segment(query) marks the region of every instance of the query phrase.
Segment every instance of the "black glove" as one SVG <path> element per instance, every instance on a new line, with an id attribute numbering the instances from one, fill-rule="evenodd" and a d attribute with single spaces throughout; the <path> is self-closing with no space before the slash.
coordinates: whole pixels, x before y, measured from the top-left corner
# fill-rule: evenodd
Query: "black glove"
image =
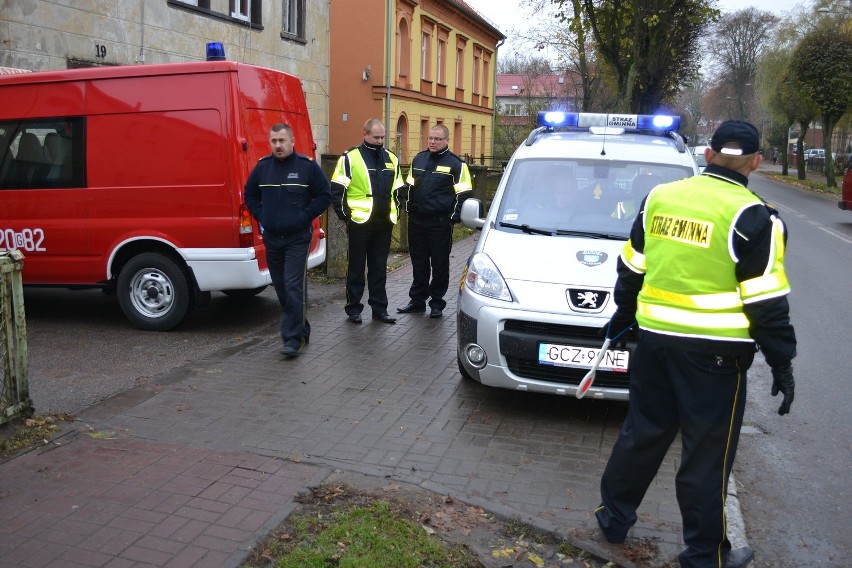
<path id="1" fill-rule="evenodd" d="M 635 314 L 619 309 L 618 308 L 608 324 L 602 327 L 599 333 L 599 336 L 612 339 L 619 335 L 621 332 L 626 330 L 636 323 Z"/>
<path id="2" fill-rule="evenodd" d="M 795 383 L 791 363 L 772 368 L 773 383 L 771 390 L 772 396 L 776 396 L 780 391 L 783 395 L 783 400 L 778 410 L 778 414 L 783 416 L 790 411 L 790 407 L 794 399 Z"/>

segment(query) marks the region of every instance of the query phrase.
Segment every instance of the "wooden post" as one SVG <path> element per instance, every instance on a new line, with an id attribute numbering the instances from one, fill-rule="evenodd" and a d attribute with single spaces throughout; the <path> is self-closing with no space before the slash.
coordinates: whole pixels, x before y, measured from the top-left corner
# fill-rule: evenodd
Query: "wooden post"
<path id="1" fill-rule="evenodd" d="M 327 214 L 326 233 L 326 254 L 325 272 L 327 276 L 335 278 L 345 278 L 348 266 L 348 240 L 345 223 L 339 220 L 330 206 Z M 320 163 L 321 167 L 327 178 L 330 180 L 340 155 L 322 154 Z"/>

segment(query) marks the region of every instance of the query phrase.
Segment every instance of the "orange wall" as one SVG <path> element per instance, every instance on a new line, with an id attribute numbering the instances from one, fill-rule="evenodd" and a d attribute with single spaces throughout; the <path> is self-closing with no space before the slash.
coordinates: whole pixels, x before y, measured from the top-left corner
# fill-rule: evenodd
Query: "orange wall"
<path id="1" fill-rule="evenodd" d="M 372 90 L 374 85 L 385 85 L 384 68 L 384 44 L 386 35 L 385 14 L 387 0 L 334 0 L 331 5 L 330 16 L 330 36 L 333 42 L 330 52 L 329 135 L 328 153 L 338 154 L 363 142 L 363 124 L 370 118 L 384 118 L 383 98 L 374 99 Z M 371 69 L 371 77 L 363 81 L 362 74 L 368 64 Z M 344 114 L 348 114 L 348 120 L 344 120 Z"/>

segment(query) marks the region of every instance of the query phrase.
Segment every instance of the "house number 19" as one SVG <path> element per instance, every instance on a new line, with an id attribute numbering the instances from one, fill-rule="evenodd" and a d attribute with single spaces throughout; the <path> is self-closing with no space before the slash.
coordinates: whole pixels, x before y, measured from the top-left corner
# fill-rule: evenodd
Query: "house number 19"
<path id="1" fill-rule="evenodd" d="M 105 45 L 97 44 L 95 45 L 96 51 L 96 57 L 101 58 L 105 58 L 106 56 L 107 49 Z"/>

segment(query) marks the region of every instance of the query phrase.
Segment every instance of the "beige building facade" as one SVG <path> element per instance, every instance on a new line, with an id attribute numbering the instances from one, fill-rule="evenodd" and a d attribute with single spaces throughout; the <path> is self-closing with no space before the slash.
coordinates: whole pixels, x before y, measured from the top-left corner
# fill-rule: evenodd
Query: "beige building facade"
<path id="1" fill-rule="evenodd" d="M 0 0 L 0 66 L 37 71 L 99 65 L 131 65 L 205 60 L 207 42 L 223 42 L 226 59 L 281 70 L 300 78 L 305 92 L 318 154 L 326 151 L 329 137 L 329 0 Z"/>

